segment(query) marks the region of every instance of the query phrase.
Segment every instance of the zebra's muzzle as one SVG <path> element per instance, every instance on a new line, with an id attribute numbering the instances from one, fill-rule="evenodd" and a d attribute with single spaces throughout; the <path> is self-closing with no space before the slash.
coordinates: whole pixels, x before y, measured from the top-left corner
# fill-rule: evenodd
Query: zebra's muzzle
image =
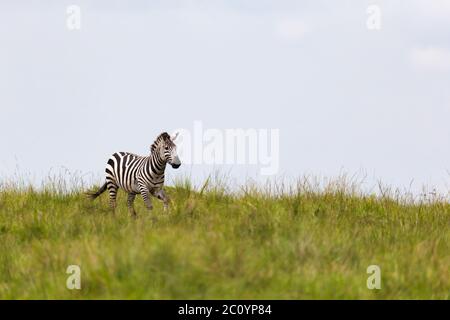
<path id="1" fill-rule="evenodd" d="M 181 165 L 181 163 L 177 163 L 175 164 L 171 164 L 172 168 L 176 169 L 180 167 Z"/>

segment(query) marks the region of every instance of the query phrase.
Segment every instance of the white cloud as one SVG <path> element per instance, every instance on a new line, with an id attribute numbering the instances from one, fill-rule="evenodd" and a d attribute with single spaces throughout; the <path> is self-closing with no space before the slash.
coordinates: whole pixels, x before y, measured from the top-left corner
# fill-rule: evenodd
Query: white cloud
<path id="1" fill-rule="evenodd" d="M 281 38 L 292 41 L 298 40 L 302 38 L 310 31 L 309 27 L 305 23 L 305 22 L 300 20 L 294 19 L 286 19 L 280 21 L 277 26 L 277 33 Z"/>
<path id="2" fill-rule="evenodd" d="M 410 59 L 413 66 L 419 69 L 422 69 L 430 71 L 450 71 L 450 50 L 444 48 L 432 47 L 428 47 L 426 48 L 417 48 L 412 50 L 410 55 Z"/>

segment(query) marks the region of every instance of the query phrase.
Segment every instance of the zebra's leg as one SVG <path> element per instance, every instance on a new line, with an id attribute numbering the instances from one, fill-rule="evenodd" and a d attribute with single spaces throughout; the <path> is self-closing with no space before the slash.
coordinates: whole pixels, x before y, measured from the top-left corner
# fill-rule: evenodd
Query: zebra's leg
<path id="1" fill-rule="evenodd" d="M 167 211 L 169 205 L 170 199 L 163 189 L 161 187 L 155 194 L 155 195 L 159 200 L 163 201 L 164 212 L 165 211 Z"/>
<path id="2" fill-rule="evenodd" d="M 114 213 L 115 213 L 116 205 L 116 200 L 117 196 L 118 186 L 111 182 L 108 182 L 107 189 L 108 187 L 110 202 L 110 206 L 113 212 Z"/>
<path id="3" fill-rule="evenodd" d="M 153 208 L 153 206 L 150 199 L 150 193 L 148 189 L 145 185 L 141 184 L 139 186 L 140 193 L 148 210 L 152 210 Z"/>
<path id="4" fill-rule="evenodd" d="M 134 218 L 135 216 L 136 218 L 137 214 L 134 208 L 134 202 L 136 195 L 137 194 L 131 193 L 128 194 L 127 205 L 128 209 L 130 213 Z"/>

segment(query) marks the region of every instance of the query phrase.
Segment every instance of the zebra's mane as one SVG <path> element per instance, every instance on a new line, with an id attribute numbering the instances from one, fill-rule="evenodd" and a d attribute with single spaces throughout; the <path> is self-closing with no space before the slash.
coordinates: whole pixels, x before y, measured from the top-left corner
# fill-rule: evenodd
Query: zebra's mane
<path id="1" fill-rule="evenodd" d="M 153 152 L 162 141 L 165 143 L 169 144 L 167 145 L 172 145 L 174 144 L 171 139 L 169 134 L 166 132 L 164 132 L 159 135 L 158 136 L 154 142 L 151 146 L 151 152 Z"/>

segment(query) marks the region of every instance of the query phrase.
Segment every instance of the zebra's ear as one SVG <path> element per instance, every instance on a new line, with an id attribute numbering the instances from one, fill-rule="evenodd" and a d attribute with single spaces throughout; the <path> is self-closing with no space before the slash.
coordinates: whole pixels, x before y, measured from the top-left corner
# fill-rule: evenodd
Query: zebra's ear
<path id="1" fill-rule="evenodd" d="M 171 138 L 172 141 L 175 141 L 179 134 L 179 132 L 176 132 L 175 135 L 174 134 Z"/>

